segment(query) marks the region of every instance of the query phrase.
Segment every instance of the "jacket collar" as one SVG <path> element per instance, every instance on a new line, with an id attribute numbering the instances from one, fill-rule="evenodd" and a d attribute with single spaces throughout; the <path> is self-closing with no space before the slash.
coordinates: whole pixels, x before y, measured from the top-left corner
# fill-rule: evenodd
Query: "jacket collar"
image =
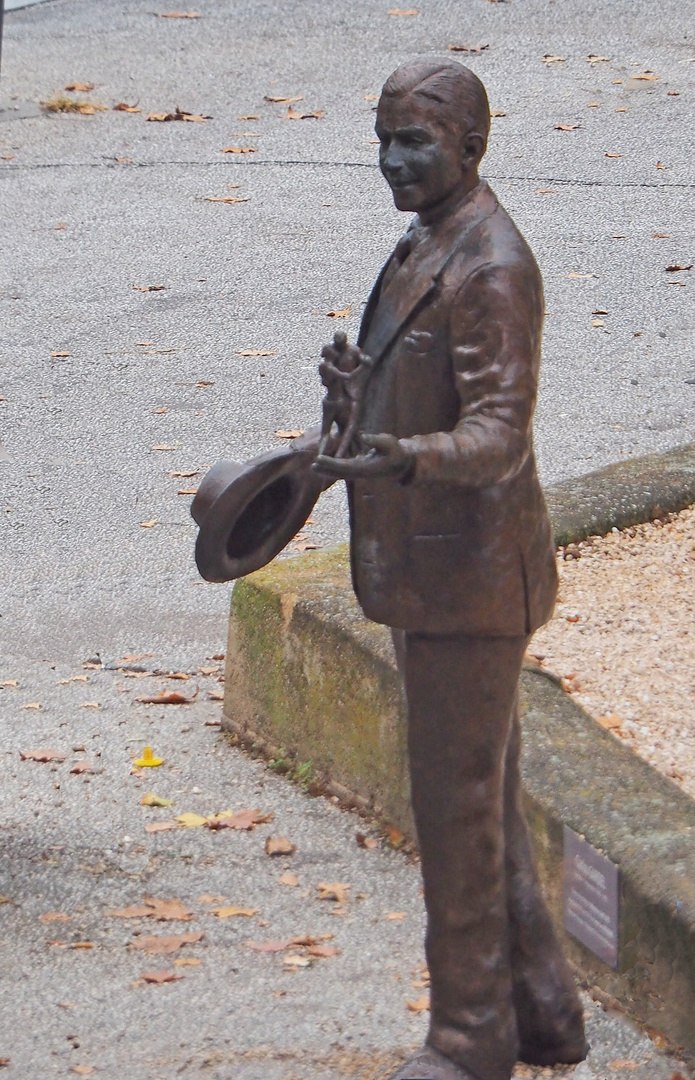
<path id="1" fill-rule="evenodd" d="M 396 272 L 382 294 L 381 285 L 392 255 L 382 269 L 372 290 L 364 312 L 358 340 L 358 346 L 378 364 L 408 320 L 431 299 L 448 264 L 463 245 L 466 235 L 479 223 L 494 212 L 498 205 L 496 198 L 486 183 L 482 181 L 451 217 L 430 227 L 428 234 L 415 246 L 400 270 Z"/>

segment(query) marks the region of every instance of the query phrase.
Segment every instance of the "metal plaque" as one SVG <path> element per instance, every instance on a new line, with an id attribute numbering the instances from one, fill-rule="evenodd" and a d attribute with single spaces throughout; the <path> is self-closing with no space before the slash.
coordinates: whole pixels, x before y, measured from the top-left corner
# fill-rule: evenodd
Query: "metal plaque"
<path id="1" fill-rule="evenodd" d="M 611 967 L 617 968 L 619 945 L 619 868 L 566 825 L 564 831 L 564 924 L 567 931 Z"/>

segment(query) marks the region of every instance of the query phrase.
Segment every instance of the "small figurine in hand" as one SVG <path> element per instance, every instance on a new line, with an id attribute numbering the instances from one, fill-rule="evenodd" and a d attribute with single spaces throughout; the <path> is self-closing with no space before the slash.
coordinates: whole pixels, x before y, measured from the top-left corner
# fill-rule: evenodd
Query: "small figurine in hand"
<path id="1" fill-rule="evenodd" d="M 318 454 L 340 459 L 360 454 L 361 446 L 358 437 L 358 426 L 362 402 L 373 364 L 372 360 L 358 348 L 348 344 L 346 333 L 337 330 L 332 344 L 324 346 L 321 354 L 323 358 L 319 366 L 321 379 L 327 391 L 322 406 L 322 418 L 321 437 Z M 338 441 L 334 451 L 329 453 L 334 422 L 338 429 Z"/>

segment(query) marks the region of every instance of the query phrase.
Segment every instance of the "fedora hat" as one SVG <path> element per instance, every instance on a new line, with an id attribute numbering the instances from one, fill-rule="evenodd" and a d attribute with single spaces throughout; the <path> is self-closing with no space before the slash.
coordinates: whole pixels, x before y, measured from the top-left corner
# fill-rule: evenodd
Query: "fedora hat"
<path id="1" fill-rule="evenodd" d="M 196 564 L 202 577 L 211 582 L 229 581 L 253 572 L 270 562 L 304 525 L 326 482 L 311 470 L 321 431 L 317 428 L 294 440 L 288 445 L 272 450 L 244 463 L 223 460 L 216 463 L 205 476 L 191 505 L 191 513 L 199 528 L 195 551 Z"/>

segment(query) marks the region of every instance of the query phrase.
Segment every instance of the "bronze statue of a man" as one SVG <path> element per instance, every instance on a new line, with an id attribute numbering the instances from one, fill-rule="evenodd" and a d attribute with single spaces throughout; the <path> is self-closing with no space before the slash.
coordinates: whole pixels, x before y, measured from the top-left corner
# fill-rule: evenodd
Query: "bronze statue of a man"
<path id="1" fill-rule="evenodd" d="M 483 83 L 460 63 L 432 61 L 405 64 L 384 85 L 376 114 L 381 167 L 398 209 L 417 214 L 376 281 L 364 314 L 357 346 L 327 346 L 322 354 L 332 369 L 369 372 L 360 407 L 358 453 L 331 455 L 325 436 L 314 469 L 329 479 L 346 479 L 349 491 L 352 571 L 356 594 L 367 617 L 392 627 L 407 700 L 413 807 L 420 846 L 428 922 L 426 949 L 431 981 L 431 1023 L 425 1049 L 396 1073 L 392 1080 L 509 1080 L 516 1058 L 540 1065 L 581 1061 L 586 1051 L 581 1004 L 539 888 L 521 801 L 517 681 L 530 635 L 551 616 L 557 591 L 552 535 L 534 461 L 532 421 L 537 391 L 544 307 L 541 276 L 529 247 L 478 171 L 489 133 L 489 105 Z"/>

